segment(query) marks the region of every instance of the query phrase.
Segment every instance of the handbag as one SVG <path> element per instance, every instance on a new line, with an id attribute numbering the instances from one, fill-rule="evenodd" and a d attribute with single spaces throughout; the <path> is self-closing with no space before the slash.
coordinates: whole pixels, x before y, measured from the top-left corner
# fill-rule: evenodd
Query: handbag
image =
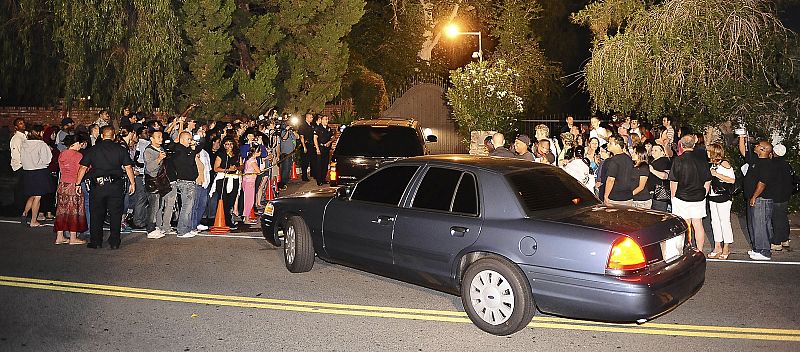
<path id="1" fill-rule="evenodd" d="M 664 187 L 663 183 L 657 183 L 654 188 L 653 195 L 653 200 L 659 201 L 666 202 L 670 201 L 671 197 L 670 192 L 667 188 Z"/>
<path id="2" fill-rule="evenodd" d="M 166 195 L 167 193 L 171 192 L 172 188 L 166 172 L 166 168 L 162 166 L 155 177 L 145 174 L 145 189 L 147 193 L 155 194 L 157 193 L 162 196 Z"/>

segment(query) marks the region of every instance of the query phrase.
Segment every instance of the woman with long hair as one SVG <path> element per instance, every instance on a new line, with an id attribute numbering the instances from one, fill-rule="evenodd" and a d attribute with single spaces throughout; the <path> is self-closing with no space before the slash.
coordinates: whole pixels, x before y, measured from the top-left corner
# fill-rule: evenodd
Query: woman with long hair
<path id="1" fill-rule="evenodd" d="M 43 135 L 44 129 L 42 125 L 34 125 L 30 131 L 27 140 L 22 144 L 21 153 L 21 160 L 23 171 L 23 191 L 25 195 L 29 197 L 26 203 L 25 208 L 22 214 L 22 222 L 24 225 L 29 212 L 31 216 L 30 227 L 38 227 L 43 226 L 38 219 L 42 196 L 54 192 L 51 180 L 51 175 L 48 167 L 52 158 L 52 153 L 50 148 L 43 140 Z"/>
<path id="2" fill-rule="evenodd" d="M 669 190 L 668 172 L 671 168 L 671 161 L 666 155 L 664 146 L 660 144 L 655 144 L 651 146 L 650 155 L 651 159 L 648 166 L 650 173 L 648 177 L 649 186 L 654 192 L 651 208 L 655 210 L 668 211 L 668 209 L 670 202 L 668 198 Z M 659 198 L 659 192 L 663 193 L 662 189 L 665 189 L 667 194 L 667 198 Z"/>
<path id="3" fill-rule="evenodd" d="M 634 162 L 633 184 L 635 187 L 632 192 L 633 194 L 633 206 L 637 208 L 650 209 L 652 205 L 652 198 L 651 189 L 648 182 L 650 173 L 649 168 L 647 150 L 643 145 L 637 145 L 633 147 L 632 158 Z"/>
<path id="4" fill-rule="evenodd" d="M 261 170 L 259 166 L 259 159 L 261 156 L 261 148 L 257 147 L 249 149 L 248 155 L 244 160 L 244 174 L 242 178 L 242 187 L 244 195 L 244 205 L 243 212 L 241 216 L 244 223 L 251 224 L 256 223 L 249 220 L 255 200 L 256 180 Z"/>
<path id="5" fill-rule="evenodd" d="M 235 139 L 231 137 L 226 137 L 223 141 L 223 146 L 216 154 L 214 162 L 214 170 L 217 174 L 215 178 L 214 188 L 212 192 L 218 192 L 217 201 L 222 198 L 226 224 L 228 227 L 235 228 L 232 218 L 232 214 L 239 191 L 240 187 L 240 162 L 239 149 Z"/>
<path id="6" fill-rule="evenodd" d="M 730 162 L 725 159 L 725 155 L 723 147 L 717 143 L 713 143 L 707 146 L 707 152 L 711 166 L 711 175 L 717 180 L 712 180 L 712 186 L 708 196 L 711 219 L 715 245 L 713 251 L 708 254 L 708 258 L 726 260 L 730 254 L 730 246 L 733 242 L 733 235 L 731 223 L 731 196 L 730 192 L 736 178 L 734 170 Z M 724 190 L 714 185 L 727 184 L 728 188 Z"/>
<path id="7" fill-rule="evenodd" d="M 589 159 L 590 163 L 590 167 L 592 174 L 596 173 L 598 166 L 598 161 L 599 149 L 600 145 L 598 137 L 592 137 L 588 140 L 585 152 L 585 156 Z"/>
<path id="8" fill-rule="evenodd" d="M 57 189 L 57 207 L 54 228 L 57 236 L 54 244 L 66 244 L 75 245 L 86 244 L 86 242 L 77 238 L 77 234 L 86 231 L 88 227 L 83 205 L 84 205 L 83 193 L 76 190 L 78 186 L 77 181 L 78 171 L 82 157 L 80 150 L 86 147 L 87 142 L 82 135 L 69 135 L 63 138 L 63 144 L 68 148 L 60 154 L 58 159 L 61 175 Z M 65 233 L 70 233 L 69 239 L 65 238 Z"/>

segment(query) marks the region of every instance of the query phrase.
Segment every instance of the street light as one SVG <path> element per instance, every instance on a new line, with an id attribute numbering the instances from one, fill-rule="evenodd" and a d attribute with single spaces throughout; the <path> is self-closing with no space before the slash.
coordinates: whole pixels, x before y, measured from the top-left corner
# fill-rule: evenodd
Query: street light
<path id="1" fill-rule="evenodd" d="M 478 37 L 478 41 L 479 49 L 477 52 L 473 53 L 473 57 L 477 57 L 481 63 L 482 61 L 482 36 L 480 31 L 476 32 L 462 32 L 458 26 L 458 25 L 454 23 L 449 23 L 445 28 L 445 35 L 451 38 L 454 38 L 461 35 L 473 35 Z"/>

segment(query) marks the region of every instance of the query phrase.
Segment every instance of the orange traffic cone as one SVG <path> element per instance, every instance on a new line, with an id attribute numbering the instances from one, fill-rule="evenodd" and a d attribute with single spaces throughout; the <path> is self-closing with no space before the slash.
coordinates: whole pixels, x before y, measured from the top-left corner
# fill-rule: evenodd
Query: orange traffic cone
<path id="1" fill-rule="evenodd" d="M 279 171 L 276 175 L 276 183 L 280 183 L 281 182 L 281 178 L 280 173 Z"/>
<path id="2" fill-rule="evenodd" d="M 218 201 L 217 212 L 216 210 L 214 225 L 211 227 L 209 232 L 212 234 L 218 234 L 216 235 L 226 234 L 230 232 L 230 228 L 226 225 L 225 216 L 224 204 L 221 198 Z"/>
<path id="3" fill-rule="evenodd" d="M 275 197 L 273 187 L 272 179 L 268 178 L 267 182 L 267 186 L 265 191 L 265 195 L 266 201 L 270 201 L 274 199 Z"/>
<path id="4" fill-rule="evenodd" d="M 296 164 L 293 160 L 292 164 L 291 173 L 291 181 L 296 181 L 299 179 L 298 174 L 297 167 L 296 169 Z"/>
<path id="5" fill-rule="evenodd" d="M 253 221 L 258 219 L 258 215 L 256 214 L 255 207 L 252 207 L 249 215 L 249 219 L 252 221 Z"/>

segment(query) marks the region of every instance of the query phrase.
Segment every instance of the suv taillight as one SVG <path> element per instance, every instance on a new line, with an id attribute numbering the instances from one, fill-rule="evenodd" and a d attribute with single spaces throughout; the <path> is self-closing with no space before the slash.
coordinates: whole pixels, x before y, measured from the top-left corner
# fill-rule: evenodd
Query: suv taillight
<path id="1" fill-rule="evenodd" d="M 623 236 L 615 240 L 610 251 L 607 264 L 607 272 L 613 275 L 623 275 L 640 270 L 646 267 L 646 260 L 642 249 L 634 240 L 627 236 Z"/>

